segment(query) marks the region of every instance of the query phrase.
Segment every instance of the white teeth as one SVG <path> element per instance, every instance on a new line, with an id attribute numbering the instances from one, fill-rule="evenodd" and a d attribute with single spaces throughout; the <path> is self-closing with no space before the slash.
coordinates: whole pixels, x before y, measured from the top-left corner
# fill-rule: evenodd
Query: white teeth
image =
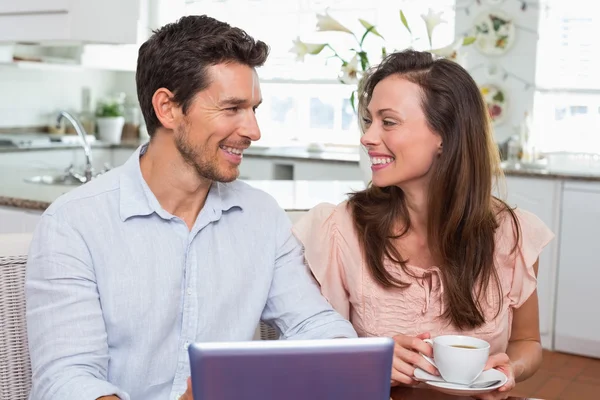
<path id="1" fill-rule="evenodd" d="M 243 151 L 242 149 L 233 148 L 233 147 L 224 146 L 220 146 L 222 149 L 229 153 L 236 155 L 242 155 Z"/>
<path id="2" fill-rule="evenodd" d="M 394 158 L 386 157 L 372 157 L 371 160 L 371 164 L 376 165 L 388 164 L 394 161 Z"/>

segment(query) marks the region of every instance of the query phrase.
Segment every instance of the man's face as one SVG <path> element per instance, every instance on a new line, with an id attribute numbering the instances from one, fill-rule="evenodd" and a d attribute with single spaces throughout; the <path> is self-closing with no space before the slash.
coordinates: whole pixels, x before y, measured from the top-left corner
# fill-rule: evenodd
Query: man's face
<path id="1" fill-rule="evenodd" d="M 254 112 L 262 100 L 258 77 L 254 69 L 245 65 L 229 63 L 209 67 L 207 71 L 210 84 L 206 89 L 196 94 L 181 123 L 175 131 L 175 144 L 183 159 L 197 171 L 198 175 L 211 181 L 228 182 L 237 179 L 244 150 L 250 146 L 251 142 L 260 139 L 260 132 Z"/>

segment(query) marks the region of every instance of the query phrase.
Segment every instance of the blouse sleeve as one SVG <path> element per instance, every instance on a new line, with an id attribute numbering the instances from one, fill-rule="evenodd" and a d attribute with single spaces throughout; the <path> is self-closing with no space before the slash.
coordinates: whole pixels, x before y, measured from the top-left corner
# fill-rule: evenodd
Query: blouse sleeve
<path id="1" fill-rule="evenodd" d="M 336 211 L 334 204 L 322 203 L 312 209 L 294 225 L 293 232 L 304 247 L 305 260 L 312 273 L 319 284 L 323 295 L 337 312 L 341 314 L 344 318 L 349 319 L 349 297 L 345 281 L 343 266 L 341 260 L 341 254 L 339 234 L 334 218 Z"/>
<path id="2" fill-rule="evenodd" d="M 522 209 L 516 209 L 515 213 L 519 222 L 520 228 L 520 239 L 516 251 L 509 258 L 506 267 L 512 269 L 512 284 L 508 296 L 510 306 L 514 308 L 519 308 L 533 293 L 536 289 L 537 285 L 537 279 L 534 269 L 534 265 L 546 245 L 555 237 L 551 230 L 535 215 Z M 509 228 L 504 230 L 504 235 L 510 235 L 510 240 L 503 240 L 508 247 L 504 250 L 509 254 L 514 246 L 514 225 L 511 220 L 512 219 L 507 217 Z"/>

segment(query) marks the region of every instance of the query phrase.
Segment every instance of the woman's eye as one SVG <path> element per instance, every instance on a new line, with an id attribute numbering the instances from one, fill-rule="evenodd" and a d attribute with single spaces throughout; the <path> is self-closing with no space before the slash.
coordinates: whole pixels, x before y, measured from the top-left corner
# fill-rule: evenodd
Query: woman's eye
<path id="1" fill-rule="evenodd" d="M 239 107 L 229 107 L 231 108 L 227 108 L 227 111 L 235 112 L 239 111 Z"/>
<path id="2" fill-rule="evenodd" d="M 395 122 L 388 120 L 383 120 L 383 125 L 386 126 L 391 126 L 395 125 Z"/>
<path id="3" fill-rule="evenodd" d="M 371 122 L 372 121 L 366 118 L 364 118 L 362 119 L 364 124 L 367 125 L 369 125 Z"/>

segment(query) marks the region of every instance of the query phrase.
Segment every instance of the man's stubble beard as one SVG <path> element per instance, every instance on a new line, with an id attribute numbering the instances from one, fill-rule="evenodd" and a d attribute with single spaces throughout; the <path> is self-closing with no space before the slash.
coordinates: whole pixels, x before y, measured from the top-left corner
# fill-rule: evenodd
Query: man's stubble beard
<path id="1" fill-rule="evenodd" d="M 207 160 L 203 155 L 207 153 L 207 149 L 205 145 L 201 146 L 197 149 L 192 146 L 189 141 L 189 132 L 185 124 L 181 124 L 177 129 L 175 133 L 175 144 L 178 151 L 186 163 L 195 169 L 196 173 L 201 177 L 211 181 L 222 182 L 231 182 L 238 178 L 239 171 L 235 174 L 228 176 L 222 174 L 218 167 L 218 160 L 216 157 L 211 160 Z"/>

